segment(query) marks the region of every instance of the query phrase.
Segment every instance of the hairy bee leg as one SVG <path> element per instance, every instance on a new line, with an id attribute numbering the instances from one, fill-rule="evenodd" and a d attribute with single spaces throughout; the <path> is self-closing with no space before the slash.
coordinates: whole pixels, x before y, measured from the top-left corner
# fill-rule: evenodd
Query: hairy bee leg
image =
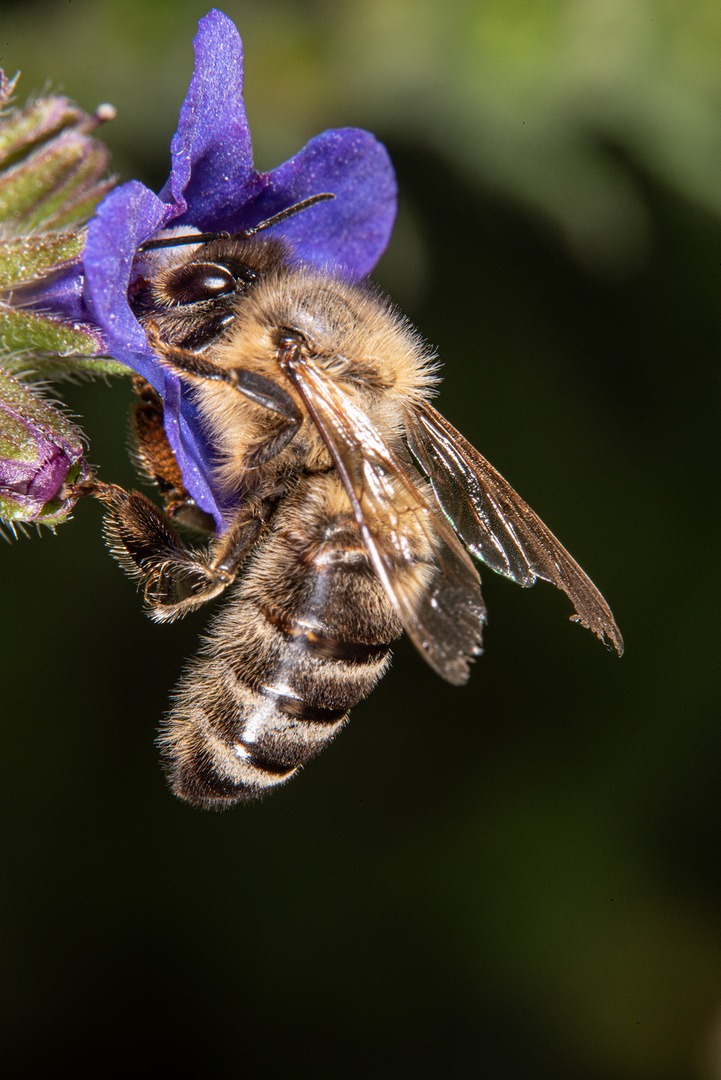
<path id="1" fill-rule="evenodd" d="M 149 323 L 145 327 L 150 344 L 160 355 L 165 362 L 179 373 L 185 373 L 204 379 L 225 382 L 253 402 L 266 408 L 298 426 L 303 418 L 295 402 L 285 389 L 272 380 L 260 374 L 244 368 L 225 368 L 198 353 L 169 344 L 160 338 L 153 324 Z"/>
<path id="2" fill-rule="evenodd" d="M 205 569 L 202 558 L 187 549 L 164 513 L 145 496 L 138 492 L 128 492 L 115 484 L 97 484 L 94 493 L 108 508 L 105 524 L 105 537 L 112 554 L 129 576 L 145 582 L 146 599 L 161 579 L 174 569 L 179 573 L 198 567 L 202 574 Z"/>
<path id="3" fill-rule="evenodd" d="M 133 387 L 139 399 L 133 407 L 131 433 L 131 455 L 134 459 L 139 472 L 156 485 L 164 503 L 166 515 L 174 521 L 197 532 L 212 535 L 215 530 L 215 523 L 212 517 L 203 511 L 189 494 L 184 485 L 181 471 L 164 429 L 164 412 L 161 397 L 143 377 L 136 375 L 133 379 Z"/>
<path id="4" fill-rule="evenodd" d="M 155 325 L 151 322 L 144 327 L 151 345 L 159 354 L 166 364 L 181 374 L 186 374 L 207 380 L 224 382 L 253 403 L 267 409 L 281 418 L 281 424 L 272 435 L 256 446 L 250 447 L 246 456 L 246 468 L 255 468 L 277 456 L 294 438 L 302 423 L 303 415 L 293 399 L 284 388 L 261 374 L 242 368 L 225 368 L 197 353 L 177 346 L 173 346 L 162 340 Z"/>
<path id="5" fill-rule="evenodd" d="M 177 461 L 168 441 L 163 424 L 163 405 L 160 396 L 146 379 L 136 374 L 133 378 L 133 388 L 138 400 L 133 404 L 131 433 L 132 453 L 139 471 L 156 484 L 166 501 L 181 501 L 188 497 Z"/>
<path id="6" fill-rule="evenodd" d="M 97 483 L 93 493 L 109 507 L 105 525 L 105 537 L 112 554 L 128 575 L 144 584 L 144 595 L 153 617 L 159 621 L 170 620 L 189 611 L 222 592 L 234 579 L 240 563 L 259 537 L 264 519 L 262 512 L 242 517 L 207 551 L 195 551 L 187 549 L 164 513 L 140 492 L 127 492 L 118 486 Z"/>

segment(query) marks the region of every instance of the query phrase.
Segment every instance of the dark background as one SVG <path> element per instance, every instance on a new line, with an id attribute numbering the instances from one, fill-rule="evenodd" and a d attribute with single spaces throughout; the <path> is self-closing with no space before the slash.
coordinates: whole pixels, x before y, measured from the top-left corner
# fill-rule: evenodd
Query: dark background
<path id="1" fill-rule="evenodd" d="M 1 1050 L 14 1067 L 35 1071 L 65 1060 L 87 1069 L 154 1067 L 202 1074 L 664 1080 L 721 1078 L 721 729 L 718 712 L 718 350 L 721 328 L 721 10 L 716 3 L 369 0 L 342 3 L 233 3 L 224 6 L 245 38 L 248 109 L 260 168 L 272 168 L 325 126 L 371 127 L 387 144 L 397 168 L 401 203 L 398 230 L 376 276 L 435 345 L 445 363 L 440 408 L 514 484 L 603 589 L 625 636 L 627 651 L 621 662 L 568 620 L 569 603 L 546 584 L 525 592 L 485 571 L 486 651 L 463 690 L 447 687 L 403 641 L 390 672 L 332 747 L 266 802 L 218 815 L 195 811 L 169 796 L 158 764 L 153 733 L 205 620 L 201 613 L 173 626 L 154 626 L 101 542 L 99 506 L 84 504 L 60 531 L 3 549 L 2 956 Z M 193 68 L 190 40 L 204 3 L 0 3 L 0 61 L 9 73 L 23 69 L 19 100 L 51 80 L 91 112 L 104 99 L 119 107 L 118 119 L 103 131 L 121 177 L 162 184 L 177 113 Z M 117 380 L 61 388 L 91 438 L 89 455 L 105 479 L 134 483 L 124 450 L 130 389 Z"/>

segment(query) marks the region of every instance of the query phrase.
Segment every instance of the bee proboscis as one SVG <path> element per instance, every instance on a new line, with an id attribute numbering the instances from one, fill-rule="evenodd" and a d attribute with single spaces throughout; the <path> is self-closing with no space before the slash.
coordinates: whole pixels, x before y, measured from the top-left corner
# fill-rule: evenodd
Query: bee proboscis
<path id="1" fill-rule="evenodd" d="M 142 585 L 151 616 L 163 622 L 197 608 L 232 585 L 231 596 L 181 680 L 159 738 L 173 791 L 191 803 L 216 809 L 257 797 L 285 781 L 328 743 L 345 722 L 350 707 L 368 694 L 388 666 L 390 645 L 405 630 L 430 665 L 452 685 L 466 682 L 470 663 L 480 652 L 485 609 L 472 555 L 523 586 L 543 577 L 568 594 L 577 620 L 622 653 L 623 641 L 607 603 L 583 571 L 505 480 L 429 403 L 435 380 L 433 358 L 413 328 L 374 288 L 299 264 L 279 240 L 246 235 L 203 240 L 193 249 L 152 252 L 131 293 L 133 307 L 161 361 L 191 389 L 200 425 L 217 451 L 213 480 L 233 511 L 206 548 L 187 548 L 174 524 L 209 525 L 188 494 L 163 430 L 161 400 L 145 382 L 135 380 L 142 400 L 136 410 L 137 457 L 165 495 L 166 513 L 139 493 L 100 483 L 94 492 L 107 503 L 106 534 L 114 557 Z"/>

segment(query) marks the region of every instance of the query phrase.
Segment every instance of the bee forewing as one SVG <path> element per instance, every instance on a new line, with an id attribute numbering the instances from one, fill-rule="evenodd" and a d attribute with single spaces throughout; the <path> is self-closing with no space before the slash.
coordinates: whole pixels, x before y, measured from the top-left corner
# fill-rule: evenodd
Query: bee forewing
<path id="1" fill-rule="evenodd" d="M 623 640 L 607 602 L 586 574 L 538 517 L 507 482 L 450 423 L 428 404 L 422 404 L 407 414 L 408 445 L 429 481 L 440 506 L 466 547 L 495 571 L 511 578 L 521 585 L 532 585 L 539 576 L 564 591 L 573 603 L 576 613 L 572 618 L 593 631 L 603 641 L 607 638 L 621 656 L 623 652 Z"/>
<path id="2" fill-rule="evenodd" d="M 374 425 L 336 384 L 330 381 L 310 359 L 295 353 L 284 366 L 330 452 L 347 493 L 359 528 L 375 570 L 407 633 L 431 666 L 450 683 L 461 684 L 468 679 L 470 661 L 480 653 L 485 609 L 481 595 L 479 576 L 468 555 L 443 517 L 432 508 Z"/>

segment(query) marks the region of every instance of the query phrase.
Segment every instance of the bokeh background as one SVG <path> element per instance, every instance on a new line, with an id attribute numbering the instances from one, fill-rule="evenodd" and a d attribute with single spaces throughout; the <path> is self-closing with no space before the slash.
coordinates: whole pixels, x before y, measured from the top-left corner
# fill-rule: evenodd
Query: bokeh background
<path id="1" fill-rule="evenodd" d="M 402 642 L 389 674 L 334 745 L 293 782 L 263 803 L 216 816 L 192 810 L 167 794 L 153 742 L 154 729 L 205 621 L 201 614 L 173 626 L 153 626 L 100 540 L 100 506 L 84 505 L 60 532 L 2 548 L 2 953 L 0 1047 L 18 1076 L 72 1063 L 78 1072 L 151 1067 L 183 1074 L 587 1080 L 717 1080 L 721 1075 L 721 727 L 718 702 L 718 355 L 721 336 L 721 4 L 706 0 L 225 0 L 246 47 L 246 97 L 259 168 L 273 168 L 326 126 L 363 125 L 387 142 L 401 185 L 398 231 L 375 276 L 437 347 L 446 365 L 440 408 L 514 484 L 599 584 L 614 609 L 628 646 L 621 662 L 569 621 L 567 600 L 543 583 L 527 592 L 486 572 L 487 650 L 465 689 L 448 688 Z M 117 105 L 119 117 L 103 131 L 121 179 L 136 177 L 157 188 L 167 175 L 169 143 L 192 69 L 191 36 L 207 4 L 193 0 L 25 0 L 0 4 L 0 64 L 23 72 L 19 99 L 50 84 L 92 111 L 103 100 Z M 118 381 L 62 389 L 85 424 L 103 478 L 133 484 L 125 447 L 130 391 Z"/>

